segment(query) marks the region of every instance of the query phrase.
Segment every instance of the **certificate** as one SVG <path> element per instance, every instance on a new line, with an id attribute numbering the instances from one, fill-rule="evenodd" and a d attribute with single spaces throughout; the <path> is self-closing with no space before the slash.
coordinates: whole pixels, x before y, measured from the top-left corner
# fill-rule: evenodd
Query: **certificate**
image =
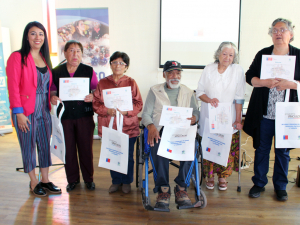
<path id="1" fill-rule="evenodd" d="M 210 133 L 216 133 L 231 134 L 233 133 L 232 120 L 232 103 L 218 103 L 218 107 L 214 107 L 209 104 L 208 103 L 209 119 L 209 129 Z"/>
<path id="2" fill-rule="evenodd" d="M 159 125 L 164 126 L 182 128 L 189 128 L 191 123 L 191 120 L 187 120 L 187 118 L 191 118 L 192 116 L 193 109 L 191 108 L 182 107 L 168 106 L 163 106 L 162 112 L 160 120 Z"/>
<path id="3" fill-rule="evenodd" d="M 161 139 L 159 147 L 157 154 L 163 157 L 174 160 L 185 161 L 192 161 L 194 160 L 195 148 L 195 140 L 197 129 L 197 124 L 186 129 L 170 127 L 164 127 L 163 133 Z"/>
<path id="4" fill-rule="evenodd" d="M 295 62 L 296 56 L 292 56 L 272 55 L 262 55 L 262 63 L 261 70 L 260 79 L 269 79 L 280 78 L 290 80 L 294 80 Z"/>
<path id="5" fill-rule="evenodd" d="M 122 111 L 132 111 L 133 109 L 132 96 L 131 91 L 131 87 L 129 86 L 127 87 L 116 88 L 110 89 L 106 89 L 102 91 L 104 100 L 104 103 L 105 107 L 110 108 L 117 108 Z"/>
<path id="6" fill-rule="evenodd" d="M 203 157 L 205 159 L 218 164 L 226 167 L 227 166 L 231 143 L 232 138 L 232 134 L 224 134 L 210 133 L 209 130 L 209 121 L 206 117 L 205 121 L 204 130 L 201 145 L 202 145 Z"/>
<path id="7" fill-rule="evenodd" d="M 71 101 L 75 100 L 79 101 L 83 101 L 86 96 L 89 95 L 89 89 L 90 85 L 89 78 L 77 78 L 71 77 L 73 78 L 60 78 L 59 81 L 59 98 L 61 98 L 63 102 L 64 101 Z"/>

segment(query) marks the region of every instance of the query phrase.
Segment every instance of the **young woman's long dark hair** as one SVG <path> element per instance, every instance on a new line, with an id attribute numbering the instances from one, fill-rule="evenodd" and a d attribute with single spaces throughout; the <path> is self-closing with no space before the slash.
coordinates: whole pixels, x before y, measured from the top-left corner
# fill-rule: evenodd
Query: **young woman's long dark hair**
<path id="1" fill-rule="evenodd" d="M 32 27 L 36 27 L 40 29 L 44 32 L 44 42 L 40 50 L 41 53 L 46 62 L 51 71 L 52 69 L 52 62 L 51 64 L 49 49 L 47 35 L 46 31 L 43 25 L 40 23 L 36 21 L 35 21 L 27 24 L 24 30 L 23 35 L 22 42 L 22 46 L 20 50 L 18 52 L 22 53 L 21 54 L 22 64 L 22 68 L 24 64 L 26 66 L 26 60 L 30 51 L 31 48 L 28 39 L 28 35 L 29 31 Z"/>

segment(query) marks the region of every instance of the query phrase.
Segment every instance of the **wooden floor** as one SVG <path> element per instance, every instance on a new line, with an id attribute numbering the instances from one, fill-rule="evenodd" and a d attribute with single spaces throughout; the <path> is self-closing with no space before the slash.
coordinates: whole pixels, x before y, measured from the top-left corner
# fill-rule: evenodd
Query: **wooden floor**
<path id="1" fill-rule="evenodd" d="M 0 224 L 300 224 L 300 188 L 296 187 L 294 180 L 296 176 L 296 168 L 300 161 L 295 160 L 300 154 L 299 149 L 291 151 L 290 173 L 288 177 L 290 181 L 287 187 L 289 198 L 288 202 L 278 202 L 275 197 L 271 177 L 265 191 L 259 199 L 252 199 L 248 197 L 249 190 L 253 185 L 251 179 L 253 167 L 242 171 L 241 182 L 242 192 L 237 192 L 238 177 L 236 172 L 228 180 L 228 191 L 208 190 L 202 184 L 202 189 L 206 194 L 208 203 L 206 208 L 202 209 L 176 210 L 173 193 L 171 196 L 170 213 L 153 212 L 144 210 L 141 201 L 141 194 L 133 184 L 131 193 L 126 195 L 120 191 L 111 195 L 107 191 L 111 183 L 109 171 L 98 167 L 100 140 L 94 140 L 94 162 L 96 191 L 88 191 L 82 181 L 70 194 L 65 191 L 67 183 L 63 166 L 51 166 L 50 180 L 63 189 L 62 195 L 51 195 L 41 198 L 36 197 L 31 194 L 28 187 L 29 179 L 28 175 L 21 172 L 16 172 L 16 167 L 22 167 L 22 161 L 16 134 L 12 133 L 0 138 L 0 190 Z M 247 154 L 253 158 L 254 152 L 252 146 L 252 140 L 250 137 L 246 146 L 242 146 L 247 150 Z M 177 170 L 173 167 L 170 172 L 171 188 L 174 188 L 174 180 Z M 269 176 L 272 177 L 274 156 L 272 152 Z M 151 201 L 155 202 L 155 196 L 151 190 Z M 194 196 L 193 189 L 188 190 L 189 195 Z M 153 189 L 153 180 L 151 175 L 150 188 Z M 242 142 L 244 143 L 247 136 L 243 134 Z M 55 158 L 52 163 L 60 163 Z"/>

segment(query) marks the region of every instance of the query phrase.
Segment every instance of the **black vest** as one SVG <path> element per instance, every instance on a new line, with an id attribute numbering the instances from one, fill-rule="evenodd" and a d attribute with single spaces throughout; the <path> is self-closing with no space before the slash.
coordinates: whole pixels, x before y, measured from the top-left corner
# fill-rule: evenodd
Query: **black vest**
<path id="1" fill-rule="evenodd" d="M 65 109 L 65 111 L 62 117 L 62 121 L 64 119 L 76 119 L 88 116 L 93 116 L 93 111 L 92 104 L 91 102 L 87 103 L 83 101 L 64 101 Z M 63 65 L 58 66 L 52 70 L 53 80 L 54 83 L 57 88 L 57 96 L 59 96 L 59 78 L 69 78 L 70 76 L 67 70 L 66 64 L 61 64 Z M 90 85 L 91 81 L 93 73 L 93 68 L 84 64 L 80 63 L 73 77 L 78 77 L 89 78 L 89 83 Z M 58 109 L 58 113 L 60 111 L 61 107 L 61 105 Z M 89 92 L 91 92 L 91 88 L 89 86 Z"/>

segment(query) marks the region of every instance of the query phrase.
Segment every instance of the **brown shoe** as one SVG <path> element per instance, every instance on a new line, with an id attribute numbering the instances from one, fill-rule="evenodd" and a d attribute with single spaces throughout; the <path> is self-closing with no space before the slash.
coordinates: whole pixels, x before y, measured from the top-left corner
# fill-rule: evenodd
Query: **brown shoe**
<path id="1" fill-rule="evenodd" d="M 186 192 L 184 187 L 180 187 L 179 185 L 176 185 L 175 189 L 174 187 L 175 197 L 175 203 L 179 205 L 180 206 L 188 206 L 192 205 L 192 203 L 188 196 L 187 192 Z"/>
<path id="2" fill-rule="evenodd" d="M 123 183 L 122 188 L 123 193 L 127 194 L 130 193 L 131 189 L 131 185 L 129 184 L 124 184 Z"/>
<path id="3" fill-rule="evenodd" d="M 112 184 L 109 189 L 108 192 L 111 193 L 118 191 L 118 189 L 120 185 L 121 184 Z"/>
<path id="4" fill-rule="evenodd" d="M 161 187 L 161 191 L 158 195 L 157 197 L 157 201 L 155 205 L 155 208 L 166 209 L 170 208 L 169 207 L 170 198 L 169 187 Z"/>

